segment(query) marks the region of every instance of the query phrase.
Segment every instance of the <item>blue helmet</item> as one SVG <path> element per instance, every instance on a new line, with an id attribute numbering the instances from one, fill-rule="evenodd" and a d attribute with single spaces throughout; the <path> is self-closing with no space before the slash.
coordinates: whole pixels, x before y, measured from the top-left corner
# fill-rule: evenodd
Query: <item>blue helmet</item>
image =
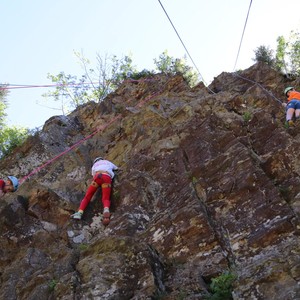
<path id="1" fill-rule="evenodd" d="M 13 176 L 8 176 L 8 179 L 12 182 L 14 189 L 15 192 L 17 190 L 19 186 L 19 182 L 17 178 Z"/>

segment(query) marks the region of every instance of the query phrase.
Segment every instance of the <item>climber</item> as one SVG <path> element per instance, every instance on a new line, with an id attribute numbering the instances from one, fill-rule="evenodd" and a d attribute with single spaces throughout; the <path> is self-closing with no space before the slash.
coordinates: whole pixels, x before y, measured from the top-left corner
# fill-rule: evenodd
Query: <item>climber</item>
<path id="1" fill-rule="evenodd" d="M 286 120 L 289 127 L 293 127 L 295 125 L 293 119 L 294 114 L 295 112 L 295 117 L 297 121 L 300 117 L 300 92 L 295 91 L 294 87 L 287 87 L 284 91 L 284 93 L 287 98 L 287 100 L 288 102 L 283 104 L 286 108 Z"/>
<path id="2" fill-rule="evenodd" d="M 0 197 L 1 197 L 8 192 L 14 192 L 18 189 L 19 183 L 17 178 L 13 176 L 8 176 L 8 179 L 6 181 L 2 179 L 0 179 Z"/>
<path id="3" fill-rule="evenodd" d="M 93 180 L 88 188 L 84 197 L 80 204 L 79 208 L 77 212 L 71 215 L 71 218 L 74 219 L 80 220 L 85 210 L 93 196 L 97 190 L 99 186 L 101 186 L 102 192 L 102 203 L 104 208 L 102 218 L 102 222 L 105 226 L 109 224 L 111 214 L 109 209 L 110 207 L 110 199 L 112 179 L 114 178 L 114 171 L 119 169 L 111 162 L 102 158 L 103 157 L 98 157 L 93 161 L 92 172 Z"/>

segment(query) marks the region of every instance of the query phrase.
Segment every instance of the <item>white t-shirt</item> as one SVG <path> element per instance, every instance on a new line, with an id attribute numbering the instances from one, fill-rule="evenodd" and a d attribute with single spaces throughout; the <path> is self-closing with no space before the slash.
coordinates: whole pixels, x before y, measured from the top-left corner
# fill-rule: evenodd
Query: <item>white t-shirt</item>
<path id="1" fill-rule="evenodd" d="M 108 173 L 111 177 L 112 178 L 114 177 L 114 173 L 113 171 L 118 169 L 118 167 L 109 161 L 107 160 L 98 160 L 92 167 L 92 176 L 94 176 L 97 171 L 104 171 Z"/>

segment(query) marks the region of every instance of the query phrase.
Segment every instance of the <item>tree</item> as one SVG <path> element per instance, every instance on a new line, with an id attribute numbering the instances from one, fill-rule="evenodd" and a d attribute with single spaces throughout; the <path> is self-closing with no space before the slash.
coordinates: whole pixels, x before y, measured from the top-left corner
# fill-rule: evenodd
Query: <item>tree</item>
<path id="1" fill-rule="evenodd" d="M 66 114 L 70 108 L 75 108 L 84 103 L 90 100 L 91 97 L 88 92 L 90 88 L 89 84 L 85 84 L 87 76 L 84 75 L 79 79 L 75 76 L 68 74 L 67 76 L 64 72 L 60 72 L 58 75 L 54 75 L 48 74 L 47 78 L 51 80 L 56 86 L 54 91 L 48 92 L 42 95 L 44 97 L 53 97 L 55 101 L 61 101 L 61 109 L 63 114 Z"/>
<path id="2" fill-rule="evenodd" d="M 282 36 L 277 37 L 277 46 L 275 58 L 273 56 L 273 52 L 270 48 L 263 45 L 258 47 L 255 51 L 255 56 L 254 61 L 260 61 L 264 62 L 278 70 L 285 73 L 287 76 L 291 76 L 295 77 L 300 75 L 300 36 L 299 32 L 291 31 L 288 41 Z"/>
<path id="3" fill-rule="evenodd" d="M 120 59 L 119 59 L 114 55 L 110 56 L 106 55 L 102 57 L 97 53 L 97 64 L 95 69 L 91 67 L 90 61 L 84 57 L 82 53 L 74 52 L 79 60 L 84 71 L 84 73 L 78 80 L 77 76 L 71 75 L 67 75 L 63 72 L 61 72 L 57 75 L 48 74 L 48 78 L 54 83 L 56 84 L 55 90 L 42 95 L 44 97 L 52 97 L 57 101 L 61 101 L 61 107 L 63 114 L 67 113 L 80 105 L 90 101 L 101 102 L 108 94 L 112 92 L 121 84 L 124 79 L 128 78 L 132 74 L 136 73 L 136 71 L 132 64 L 132 60 L 130 56 L 126 56 Z"/>
<path id="4" fill-rule="evenodd" d="M 85 74 L 79 77 L 61 72 L 57 75 L 48 74 L 48 78 L 55 84 L 55 90 L 42 95 L 46 98 L 51 97 L 56 101 L 61 101 L 61 109 L 64 114 L 84 103 L 91 101 L 100 102 L 109 94 L 117 89 L 125 79 L 139 79 L 145 77 L 153 76 L 156 72 L 143 69 L 140 73 L 133 65 L 133 61 L 130 55 L 118 59 L 115 55 L 110 56 L 106 55 L 102 58 L 98 53 L 96 57 L 97 61 L 96 68 L 92 68 L 90 60 L 85 57 L 82 53 L 76 52 L 75 53 Z M 154 60 L 158 71 L 170 75 L 181 74 L 191 87 L 198 83 L 198 78 L 197 74 L 192 67 L 188 66 L 186 62 L 186 58 L 176 59 L 168 55 L 167 50 L 158 57 L 160 58 Z"/>
<path id="5" fill-rule="evenodd" d="M 290 63 L 290 71 L 293 76 L 299 76 L 300 74 L 300 36 L 299 32 L 294 32 L 293 30 L 290 35 L 289 41 L 287 43 L 287 53 L 289 57 Z"/>
<path id="6" fill-rule="evenodd" d="M 277 39 L 276 59 L 275 65 L 277 70 L 282 71 L 283 71 L 286 73 L 288 72 L 286 62 L 286 57 L 285 59 L 286 53 L 286 49 L 287 45 L 285 40 L 283 36 L 279 36 Z"/>
<path id="7" fill-rule="evenodd" d="M 22 144 L 27 138 L 29 134 L 29 130 L 25 128 L 15 126 L 11 126 L 11 127 L 5 125 L 2 129 L 0 135 L 0 156 L 1 160 L 4 156 L 8 155 L 13 149 Z"/>
<path id="8" fill-rule="evenodd" d="M 277 40 L 276 61 L 276 68 L 289 76 L 293 76 L 295 77 L 300 75 L 300 36 L 299 32 L 291 31 L 288 41 L 283 36 L 279 36 Z"/>
<path id="9" fill-rule="evenodd" d="M 159 71 L 168 75 L 175 75 L 179 74 L 183 76 L 183 77 L 188 83 L 191 87 L 195 86 L 198 82 L 198 77 L 197 73 L 193 70 L 193 68 L 187 65 L 187 62 L 186 57 L 182 58 L 174 58 L 168 55 L 168 53 L 166 49 L 159 57 L 159 59 L 154 59 L 154 62 L 158 71 Z"/>
<path id="10" fill-rule="evenodd" d="M 23 143 L 30 133 L 28 129 L 20 127 L 14 126 L 7 126 L 5 122 L 6 122 L 6 115 L 5 111 L 7 107 L 7 103 L 6 98 L 8 94 L 8 90 L 6 89 L 6 85 L 0 84 L 0 159 L 1 159 L 12 151 L 16 147 Z"/>
<path id="11" fill-rule="evenodd" d="M 269 47 L 262 45 L 263 46 L 259 46 L 255 51 L 254 49 L 255 54 L 255 58 L 253 60 L 257 62 L 263 62 L 269 65 L 270 66 L 274 66 L 275 61 L 273 55 L 273 49 L 272 51 Z"/>
<path id="12" fill-rule="evenodd" d="M 136 73 L 136 68 L 132 65 L 132 61 L 131 54 L 118 59 L 116 55 L 107 56 L 107 54 L 103 57 L 97 53 L 96 58 L 97 62 L 96 69 L 90 67 L 91 63 L 82 53 L 75 52 L 75 54 L 79 60 L 83 69 L 85 73 L 83 76 L 90 82 L 93 89 L 91 94 L 94 101 L 99 102 L 103 100 L 107 95 L 115 90 L 125 79 L 130 77 L 130 75 Z"/>
<path id="13" fill-rule="evenodd" d="M 6 85 L 2 84 L 0 84 L 0 128 L 1 130 L 5 122 L 5 116 L 6 118 L 5 109 L 7 108 L 7 104 L 5 98 L 7 97 L 8 91 L 6 88 Z"/>

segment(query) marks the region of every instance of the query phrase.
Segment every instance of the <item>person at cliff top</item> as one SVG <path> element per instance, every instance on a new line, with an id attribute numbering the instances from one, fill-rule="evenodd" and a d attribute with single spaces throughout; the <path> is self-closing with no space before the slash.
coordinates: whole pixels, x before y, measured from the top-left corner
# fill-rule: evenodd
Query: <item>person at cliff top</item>
<path id="1" fill-rule="evenodd" d="M 93 180 L 87 190 L 85 195 L 80 204 L 79 208 L 77 212 L 71 215 L 71 218 L 74 219 L 80 220 L 85 210 L 99 186 L 101 186 L 102 192 L 102 203 L 104 208 L 102 218 L 102 222 L 105 226 L 109 224 L 111 214 L 109 209 L 111 203 L 110 199 L 112 179 L 114 178 L 114 172 L 112 171 L 118 170 L 118 167 L 111 162 L 102 158 L 103 157 L 99 157 L 94 160 L 91 172 L 92 172 Z"/>
<path id="2" fill-rule="evenodd" d="M 18 189 L 19 183 L 18 179 L 16 177 L 12 176 L 8 176 L 8 179 L 6 181 L 2 179 L 0 179 L 0 197 L 1 197 L 5 194 L 9 192 L 14 192 Z"/>
<path id="3" fill-rule="evenodd" d="M 293 126 L 295 125 L 293 120 L 294 112 L 296 120 L 300 118 L 300 92 L 295 91 L 294 87 L 287 87 L 284 91 L 285 96 L 286 94 L 287 100 L 287 104 L 284 104 L 286 108 L 286 120 L 289 126 Z"/>

